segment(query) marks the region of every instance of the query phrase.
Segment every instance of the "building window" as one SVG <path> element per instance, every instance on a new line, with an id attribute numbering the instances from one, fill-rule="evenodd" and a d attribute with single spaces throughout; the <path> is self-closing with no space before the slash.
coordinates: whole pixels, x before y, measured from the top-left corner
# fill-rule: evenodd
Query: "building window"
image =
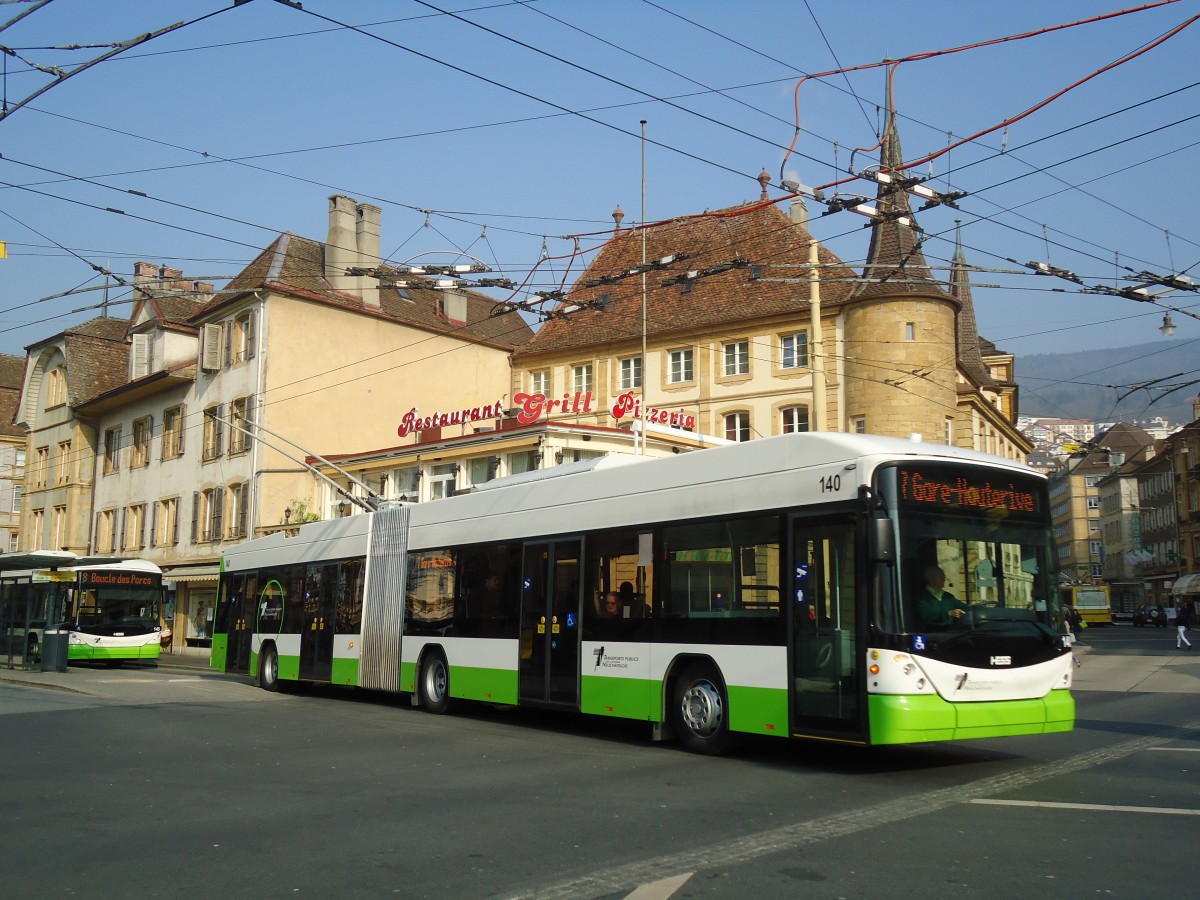
<path id="1" fill-rule="evenodd" d="M 15 466 L 20 468 L 25 466 L 26 458 L 26 449 L 21 448 L 16 450 Z"/>
<path id="2" fill-rule="evenodd" d="M 66 400 L 66 384 L 65 369 L 61 367 L 55 367 L 48 372 L 47 403 L 48 408 L 64 404 Z"/>
<path id="3" fill-rule="evenodd" d="M 946 444 L 952 446 L 954 445 L 954 419 L 951 417 L 946 417 L 944 421 L 944 439 Z"/>
<path id="4" fill-rule="evenodd" d="M 440 499 L 453 495 L 456 488 L 455 480 L 458 468 L 456 464 L 433 465 L 430 470 L 429 485 L 429 500 Z"/>
<path id="5" fill-rule="evenodd" d="M 223 514 L 222 502 L 224 491 L 220 488 L 209 488 L 194 495 L 193 524 L 193 536 L 195 542 L 213 542 L 220 539 Z"/>
<path id="6" fill-rule="evenodd" d="M 784 407 L 781 411 L 781 433 L 809 432 L 809 425 L 808 410 L 806 406 Z"/>
<path id="7" fill-rule="evenodd" d="M 228 537 L 232 539 L 242 539 L 247 537 L 248 515 L 249 483 L 244 482 L 229 487 L 228 492 L 227 518 L 228 522 Z"/>
<path id="8" fill-rule="evenodd" d="M 13 485 L 12 505 L 11 512 L 16 513 L 21 512 L 23 505 L 23 496 L 24 488 L 20 485 Z"/>
<path id="9" fill-rule="evenodd" d="M 591 364 L 580 364 L 572 367 L 574 391 L 581 393 L 586 393 L 593 391 L 593 368 Z"/>
<path id="10" fill-rule="evenodd" d="M 229 442 L 229 451 L 230 455 L 245 453 L 249 449 L 251 440 L 248 433 L 253 422 L 253 397 L 244 397 L 233 400 L 230 407 L 230 420 L 231 424 Z"/>
<path id="11" fill-rule="evenodd" d="M 514 475 L 521 474 L 537 469 L 540 456 L 534 451 L 522 451 L 518 452 L 507 454 L 507 471 L 509 475 Z"/>
<path id="12" fill-rule="evenodd" d="M 48 474 L 49 458 L 49 446 L 44 447 L 40 447 L 35 450 L 35 459 L 33 483 L 36 488 L 42 488 L 46 487 Z"/>
<path id="13" fill-rule="evenodd" d="M 116 509 L 104 510 L 97 514 L 96 549 L 98 553 L 113 553 L 116 549 L 116 526 L 117 520 Z"/>
<path id="14" fill-rule="evenodd" d="M 742 411 L 728 414 L 724 416 L 725 428 L 725 436 L 727 440 L 741 442 L 750 441 L 750 413 Z"/>
<path id="15" fill-rule="evenodd" d="M 1100 509 L 1100 502 L 1098 497 L 1086 497 L 1086 504 L 1088 509 Z"/>
<path id="16" fill-rule="evenodd" d="M 65 505 L 53 506 L 52 513 L 51 535 L 52 541 L 51 548 L 56 550 L 61 549 L 65 549 L 67 542 L 67 509 Z"/>
<path id="17" fill-rule="evenodd" d="M 806 332 L 799 332 L 794 334 L 782 335 L 780 339 L 780 367 L 786 369 L 808 367 L 808 341 Z"/>
<path id="18" fill-rule="evenodd" d="M 642 370 L 640 357 L 627 357 L 619 360 L 620 374 L 620 379 L 619 383 L 622 390 L 636 389 L 642 387 Z"/>
<path id="19" fill-rule="evenodd" d="M 144 544 L 145 504 L 136 504 L 128 507 L 126 515 L 123 539 L 123 550 L 128 551 L 140 550 Z"/>
<path id="20" fill-rule="evenodd" d="M 500 456 L 486 456 L 472 459 L 468 462 L 468 470 L 471 485 L 485 484 L 499 476 Z"/>
<path id="21" fill-rule="evenodd" d="M 167 410 L 163 413 L 163 426 L 161 456 L 163 460 L 178 458 L 183 454 L 183 425 L 185 413 L 185 407 L 181 405 Z"/>
<path id="22" fill-rule="evenodd" d="M 532 371 L 529 374 L 530 394 L 541 394 L 545 396 L 549 396 L 550 390 L 550 372 L 548 369 Z"/>
<path id="23" fill-rule="evenodd" d="M 668 371 L 668 382 L 672 384 L 678 384 L 692 381 L 694 377 L 693 368 L 693 352 L 691 348 L 670 351 L 668 355 L 669 364 Z"/>
<path id="24" fill-rule="evenodd" d="M 155 511 L 155 520 L 151 538 L 154 546 L 172 546 L 178 543 L 178 498 L 174 497 L 158 501 Z"/>
<path id="25" fill-rule="evenodd" d="M 131 468 L 148 467 L 150 459 L 150 446 L 152 427 L 152 420 L 149 416 L 134 421 L 132 427 L 131 460 Z"/>
<path id="26" fill-rule="evenodd" d="M 859 434 L 865 434 L 867 433 L 865 416 L 851 417 L 851 427 L 852 433 Z"/>
<path id="27" fill-rule="evenodd" d="M 30 533 L 26 539 L 26 549 L 31 550 L 44 549 L 44 509 L 36 509 L 32 511 L 30 518 Z"/>
<path id="28" fill-rule="evenodd" d="M 230 342 L 232 346 L 232 363 L 243 362 L 255 357 L 255 311 L 248 311 L 234 319 L 230 336 Z"/>
<path id="29" fill-rule="evenodd" d="M 393 471 L 391 480 L 393 493 L 390 498 L 411 502 L 416 502 L 419 494 L 420 476 L 420 469 L 414 466 L 398 469 Z"/>
<path id="30" fill-rule="evenodd" d="M 915 340 L 915 323 L 909 322 L 905 324 L 905 340 L 911 342 Z"/>
<path id="31" fill-rule="evenodd" d="M 62 485 L 70 482 L 73 463 L 71 453 L 72 442 L 68 440 L 58 443 L 57 448 L 56 471 L 56 483 Z"/>
<path id="32" fill-rule="evenodd" d="M 204 409 L 204 426 L 202 460 L 209 461 L 217 458 L 222 455 L 224 435 L 223 403 Z"/>
<path id="33" fill-rule="evenodd" d="M 103 474 L 107 475 L 119 472 L 119 456 L 121 436 L 121 426 L 105 430 Z"/>
<path id="34" fill-rule="evenodd" d="M 9 533 L 8 552 L 17 552 L 19 548 L 19 534 L 14 532 Z"/>
<path id="35" fill-rule="evenodd" d="M 750 370 L 749 347 L 749 341 L 743 340 L 724 344 L 723 350 L 724 360 L 724 376 L 731 376 L 748 375 Z"/>

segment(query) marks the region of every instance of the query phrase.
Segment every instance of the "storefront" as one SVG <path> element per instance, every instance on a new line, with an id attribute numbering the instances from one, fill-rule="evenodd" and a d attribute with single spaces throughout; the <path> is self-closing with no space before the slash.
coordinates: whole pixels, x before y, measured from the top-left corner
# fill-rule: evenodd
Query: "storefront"
<path id="1" fill-rule="evenodd" d="M 211 637 L 219 575 L 219 564 L 211 564 L 200 566 L 181 566 L 164 569 L 164 583 L 167 593 L 165 609 L 173 613 L 169 619 L 165 613 L 164 618 L 172 630 L 170 652 L 199 651 L 207 652 L 211 645 Z"/>

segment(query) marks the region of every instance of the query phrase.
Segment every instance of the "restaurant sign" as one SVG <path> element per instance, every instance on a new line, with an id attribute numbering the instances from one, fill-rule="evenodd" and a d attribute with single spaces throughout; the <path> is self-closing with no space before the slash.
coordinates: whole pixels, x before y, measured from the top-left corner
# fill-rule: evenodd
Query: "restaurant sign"
<path id="1" fill-rule="evenodd" d="M 518 424 L 528 425 L 555 414 L 589 414 L 596 411 L 594 396 L 591 391 L 577 391 L 573 393 L 564 393 L 560 399 L 550 399 L 543 393 L 518 393 L 513 396 Z M 401 437 L 424 430 L 501 418 L 505 416 L 503 401 L 497 403 L 420 416 L 415 407 L 403 416 L 396 433 Z M 629 391 L 617 396 L 611 409 L 611 415 L 618 421 L 627 416 L 652 423 L 690 430 L 695 430 L 695 416 L 681 410 L 666 410 L 641 406 L 641 400 Z"/>

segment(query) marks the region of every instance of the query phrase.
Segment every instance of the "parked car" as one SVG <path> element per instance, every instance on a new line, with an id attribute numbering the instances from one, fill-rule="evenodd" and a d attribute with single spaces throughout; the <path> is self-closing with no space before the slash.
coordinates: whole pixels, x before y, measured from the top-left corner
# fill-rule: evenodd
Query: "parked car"
<path id="1" fill-rule="evenodd" d="M 1156 605 L 1144 605 L 1135 611 L 1132 618 L 1132 623 L 1135 627 L 1142 626 L 1153 625 L 1157 627 L 1166 627 L 1168 623 L 1166 612 L 1163 607 Z"/>

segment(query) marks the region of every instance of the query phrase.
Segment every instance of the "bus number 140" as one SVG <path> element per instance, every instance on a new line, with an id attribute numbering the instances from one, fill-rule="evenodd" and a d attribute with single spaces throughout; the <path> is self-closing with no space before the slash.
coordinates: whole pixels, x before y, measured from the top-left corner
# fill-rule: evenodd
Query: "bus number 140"
<path id="1" fill-rule="evenodd" d="M 841 487 L 841 479 L 840 474 L 835 474 L 819 479 L 820 487 L 822 493 L 833 492 L 839 492 Z"/>

